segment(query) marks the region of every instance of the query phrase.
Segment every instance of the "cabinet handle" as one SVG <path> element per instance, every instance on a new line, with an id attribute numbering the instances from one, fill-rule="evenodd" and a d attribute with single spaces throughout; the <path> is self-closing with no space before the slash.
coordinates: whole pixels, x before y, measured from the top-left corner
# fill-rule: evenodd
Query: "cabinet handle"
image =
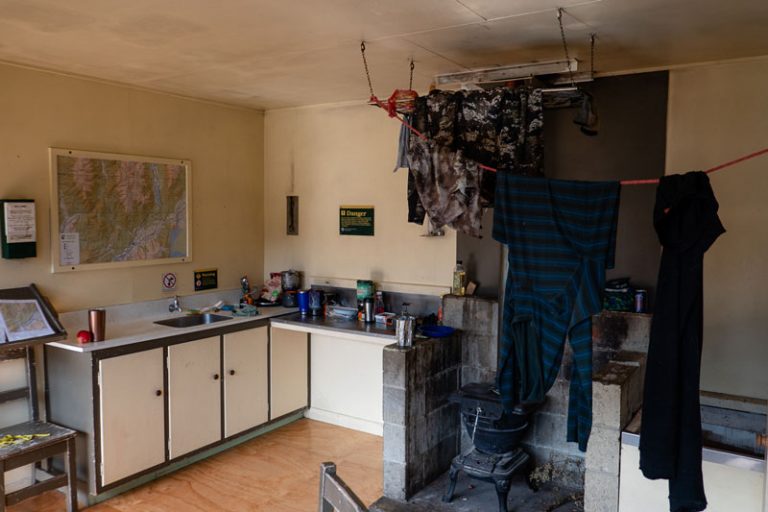
<path id="1" fill-rule="evenodd" d="M 218 380 L 220 378 L 219 374 L 214 374 L 213 378 L 214 380 Z"/>
<path id="2" fill-rule="evenodd" d="M 229 375 L 233 376 L 236 373 L 234 369 L 233 369 L 229 371 Z"/>
<path id="3" fill-rule="evenodd" d="M 158 390 L 160 389 L 156 390 L 155 394 L 156 394 L 157 397 L 162 396 L 162 390 Z"/>

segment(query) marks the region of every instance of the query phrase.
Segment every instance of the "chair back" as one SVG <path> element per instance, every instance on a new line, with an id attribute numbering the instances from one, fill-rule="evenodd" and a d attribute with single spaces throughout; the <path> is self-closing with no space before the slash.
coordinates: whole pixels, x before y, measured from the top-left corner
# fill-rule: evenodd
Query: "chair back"
<path id="1" fill-rule="evenodd" d="M 331 462 L 325 462 L 321 464 L 319 506 L 319 512 L 368 512 L 368 509 L 355 494 L 343 481 L 336 473 L 336 465 Z"/>

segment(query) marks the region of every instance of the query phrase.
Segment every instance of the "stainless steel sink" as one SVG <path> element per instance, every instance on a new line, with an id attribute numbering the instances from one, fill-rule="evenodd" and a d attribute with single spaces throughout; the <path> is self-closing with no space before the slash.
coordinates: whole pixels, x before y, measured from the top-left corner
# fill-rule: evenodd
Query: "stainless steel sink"
<path id="1" fill-rule="evenodd" d="M 154 322 L 155 323 L 161 325 L 179 328 L 191 327 L 192 326 L 203 325 L 231 319 L 233 317 L 208 313 L 204 313 L 202 314 L 193 314 L 171 318 Z"/>

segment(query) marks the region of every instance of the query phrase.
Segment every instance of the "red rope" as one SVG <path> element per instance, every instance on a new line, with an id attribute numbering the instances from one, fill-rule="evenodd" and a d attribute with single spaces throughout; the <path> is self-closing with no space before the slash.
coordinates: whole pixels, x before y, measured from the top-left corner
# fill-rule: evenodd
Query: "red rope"
<path id="1" fill-rule="evenodd" d="M 707 173 L 711 173 L 736 164 L 764 154 L 768 153 L 768 148 L 760 150 L 725 163 L 703 171 Z"/>
<path id="2" fill-rule="evenodd" d="M 413 133 L 423 140 L 428 141 L 428 137 L 419 131 L 397 114 L 394 110 L 383 103 L 373 94 L 368 102 L 379 107 L 388 112 L 390 117 L 397 119 Z M 762 155 L 768 153 L 768 147 L 754 152 L 716 166 L 704 171 L 706 173 L 712 173 L 720 170 Z M 639 179 L 635 180 L 620 180 L 622 186 L 634 185 L 655 184 L 659 184 L 659 179 Z M 478 163 L 478 167 L 489 172 L 497 172 L 497 169 Z"/>

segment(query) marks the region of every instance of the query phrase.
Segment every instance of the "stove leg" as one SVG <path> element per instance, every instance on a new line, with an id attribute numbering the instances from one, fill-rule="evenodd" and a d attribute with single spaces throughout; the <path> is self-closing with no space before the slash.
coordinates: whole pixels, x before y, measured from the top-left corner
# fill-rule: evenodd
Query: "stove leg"
<path id="1" fill-rule="evenodd" d="M 453 466 L 451 466 L 449 473 L 450 482 L 449 487 L 447 493 L 443 496 L 443 501 L 447 503 L 452 501 L 453 495 L 455 488 L 459 471 L 459 469 Z"/>
<path id="2" fill-rule="evenodd" d="M 499 512 L 508 512 L 507 501 L 511 483 L 509 479 L 505 479 L 503 480 L 497 480 L 493 483 L 495 483 L 496 490 L 499 503 Z"/>

